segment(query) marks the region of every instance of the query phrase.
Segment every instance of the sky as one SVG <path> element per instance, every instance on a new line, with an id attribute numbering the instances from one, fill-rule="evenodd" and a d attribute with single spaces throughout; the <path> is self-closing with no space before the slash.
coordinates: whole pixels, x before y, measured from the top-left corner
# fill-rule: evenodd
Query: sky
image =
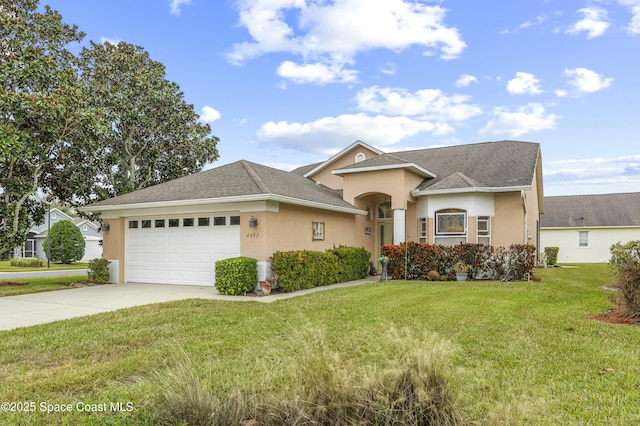
<path id="1" fill-rule="evenodd" d="M 123 41 L 143 47 L 153 59 L 166 65 L 167 78 L 180 86 L 186 99 L 219 139 L 220 158 L 210 168 L 243 159 L 285 170 L 325 160 L 359 139 L 386 152 L 503 140 L 541 143 L 545 196 L 640 191 L 640 0 L 488 0 L 482 1 L 350 0 L 40 0 L 62 14 L 64 22 L 77 25 L 87 35 L 82 43 Z"/>

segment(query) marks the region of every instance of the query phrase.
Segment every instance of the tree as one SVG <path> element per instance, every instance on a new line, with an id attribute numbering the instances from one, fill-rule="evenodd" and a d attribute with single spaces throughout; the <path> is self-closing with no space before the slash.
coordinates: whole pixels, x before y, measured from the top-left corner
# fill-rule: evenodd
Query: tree
<path id="1" fill-rule="evenodd" d="M 46 7 L 43 13 L 37 12 L 38 0 L 0 0 L 0 257 L 15 247 L 23 244 L 28 230 L 33 223 L 43 223 L 45 211 L 44 202 L 33 196 L 39 188 L 48 194 L 50 182 L 57 182 L 67 160 L 66 153 L 79 140 L 88 141 L 87 130 L 94 127 L 99 118 L 88 101 L 87 92 L 77 77 L 77 58 L 66 48 L 70 43 L 78 42 L 84 37 L 76 26 L 64 24 L 59 13 Z"/>
<path id="2" fill-rule="evenodd" d="M 116 45 L 109 43 L 98 44 L 91 41 L 90 47 L 81 50 L 82 76 L 92 93 L 94 104 L 102 109 L 110 130 L 98 143 L 97 149 L 90 153 L 86 153 L 87 159 L 93 158 L 91 175 L 96 177 L 90 188 L 84 188 L 84 193 L 76 193 L 76 197 L 84 202 L 118 195 L 187 175 L 201 170 L 206 163 L 215 161 L 218 157 L 217 144 L 218 138 L 212 135 L 209 125 L 200 123 L 192 105 L 186 103 L 178 85 L 165 79 L 165 66 L 151 59 L 148 53 L 141 47 L 122 42 Z M 76 187 L 80 187 L 83 183 L 78 181 Z"/>
<path id="3" fill-rule="evenodd" d="M 62 220 L 55 223 L 51 226 L 50 233 L 43 242 L 43 246 L 45 253 L 49 253 L 49 244 L 51 244 L 50 251 L 50 256 L 49 260 L 53 262 L 60 263 L 69 264 L 82 259 L 84 255 L 86 243 L 80 230 L 74 224 L 67 220 Z"/>

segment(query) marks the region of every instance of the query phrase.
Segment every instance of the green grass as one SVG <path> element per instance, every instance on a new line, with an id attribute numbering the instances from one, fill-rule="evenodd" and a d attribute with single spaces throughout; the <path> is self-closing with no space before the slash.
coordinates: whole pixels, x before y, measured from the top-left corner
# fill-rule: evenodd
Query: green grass
<path id="1" fill-rule="evenodd" d="M 87 269 L 88 262 L 75 262 L 71 264 L 66 264 L 50 263 L 50 268 L 47 268 L 47 262 L 48 261 L 44 260 L 44 267 L 19 267 L 11 266 L 9 260 L 4 261 L 0 261 L 0 272 L 25 272 L 36 271 L 59 270 L 82 270 Z"/>
<path id="2" fill-rule="evenodd" d="M 29 278 L 9 279 L 5 280 L 14 283 L 24 283 L 27 285 L 21 286 L 4 286 L 0 285 L 0 297 L 42 292 L 66 289 L 74 287 L 69 283 L 81 282 L 87 280 L 87 274 L 79 275 L 60 277 L 47 277 Z M 0 278 L 0 283 L 4 281 Z"/>
<path id="3" fill-rule="evenodd" d="M 544 281 L 532 283 L 457 282 L 385 282 L 321 292 L 269 304 L 192 300 L 140 307 L 0 333 L 0 401 L 35 402 L 37 410 L 31 413 L 0 413 L 0 424 L 153 424 L 163 390 L 161 379 L 175 363 L 178 348 L 193 361 L 206 387 L 214 395 L 230 395 L 236 392 L 263 391 L 266 399 L 277 387 L 287 385 L 280 373 L 287 368 L 282 351 L 304 359 L 306 351 L 292 338 L 301 329 L 319 330 L 324 346 L 346 365 L 364 369 L 360 375 L 398 358 L 400 349 L 388 340 L 389 330 L 405 330 L 409 335 L 436 334 L 448 342 L 447 377 L 458 410 L 467 423 L 486 425 L 640 425 L 640 327 L 605 324 L 587 317 L 611 308 L 610 293 L 601 288 L 612 281 L 607 265 L 582 265 L 576 269 L 552 268 L 535 271 Z M 131 402 L 132 412 L 85 413 L 75 410 L 68 413 L 47 413 L 39 410 L 41 403 L 58 404 Z M 271 388 L 264 387 L 267 379 L 274 381 Z"/>

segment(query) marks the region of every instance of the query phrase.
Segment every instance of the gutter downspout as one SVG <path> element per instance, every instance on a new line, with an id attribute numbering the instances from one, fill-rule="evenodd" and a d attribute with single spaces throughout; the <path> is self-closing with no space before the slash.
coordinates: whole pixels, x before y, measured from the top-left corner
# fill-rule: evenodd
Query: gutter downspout
<path id="1" fill-rule="evenodd" d="M 528 214 L 527 210 L 526 201 L 525 191 L 521 189 L 521 195 L 522 203 L 524 214 L 524 224 L 523 228 L 524 232 L 523 239 L 523 243 L 524 245 L 528 244 Z"/>

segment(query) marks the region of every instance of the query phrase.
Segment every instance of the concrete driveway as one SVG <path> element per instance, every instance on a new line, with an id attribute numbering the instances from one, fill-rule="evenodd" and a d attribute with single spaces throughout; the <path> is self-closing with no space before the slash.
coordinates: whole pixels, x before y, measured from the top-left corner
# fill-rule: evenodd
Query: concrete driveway
<path id="1" fill-rule="evenodd" d="M 0 297 L 0 330 L 7 330 L 106 312 L 142 305 L 188 299 L 205 299 L 235 301 L 249 301 L 266 303 L 335 288 L 345 287 L 367 283 L 377 280 L 376 277 L 369 277 L 361 280 L 304 290 L 292 293 L 282 293 L 261 297 L 219 295 L 214 287 L 158 284 L 141 284 L 133 283 L 100 285 L 64 290 L 13 296 Z"/>

